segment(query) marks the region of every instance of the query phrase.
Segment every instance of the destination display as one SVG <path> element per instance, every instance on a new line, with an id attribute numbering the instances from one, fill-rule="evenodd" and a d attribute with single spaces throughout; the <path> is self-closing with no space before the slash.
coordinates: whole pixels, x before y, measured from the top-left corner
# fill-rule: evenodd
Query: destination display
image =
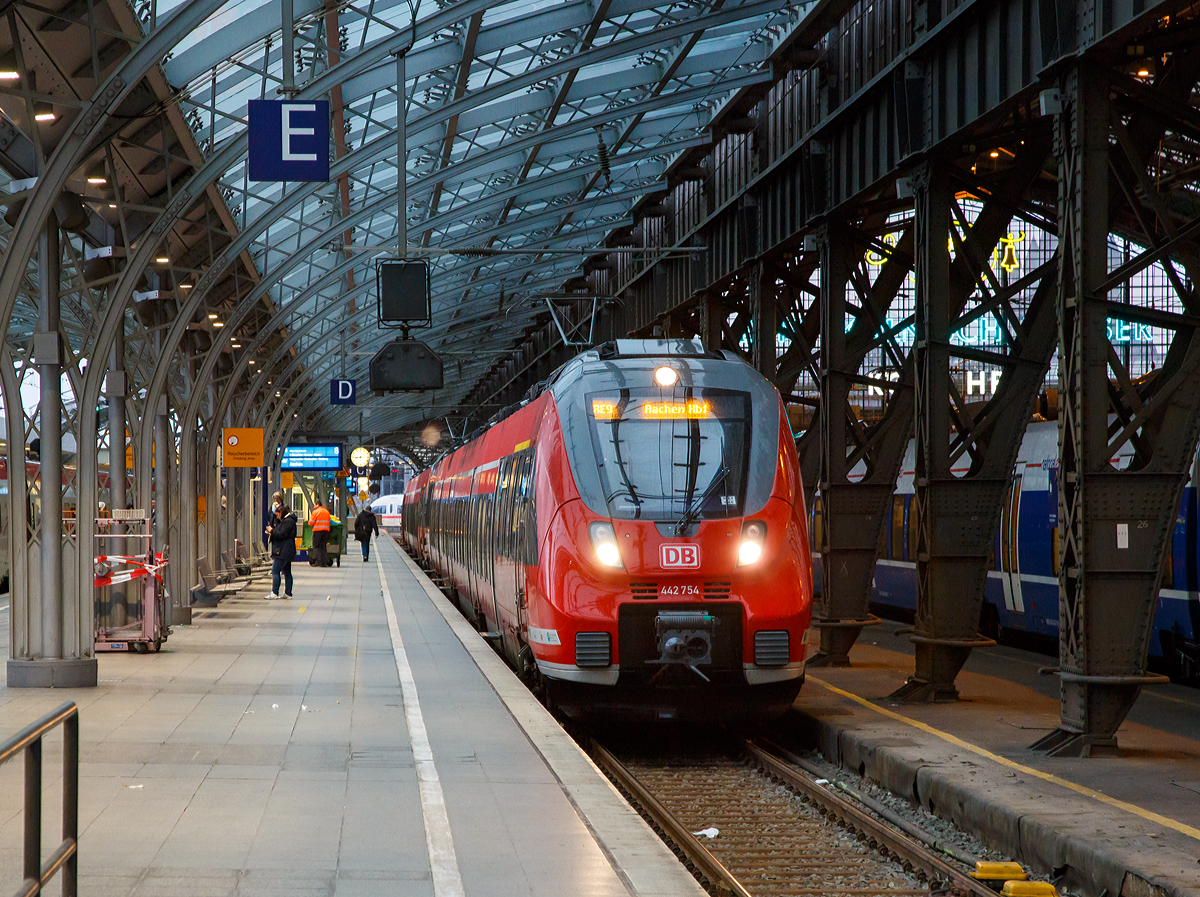
<path id="1" fill-rule="evenodd" d="M 611 421 L 622 420 L 719 420 L 733 418 L 740 419 L 744 414 L 744 405 L 741 395 L 712 394 L 707 390 L 703 396 L 664 399 L 659 396 L 643 396 L 630 395 L 615 397 L 601 394 L 589 397 L 592 417 L 597 420 Z"/>
<path id="2" fill-rule="evenodd" d="M 342 470 L 342 446 L 338 444 L 293 444 L 285 447 L 281 464 L 282 470 L 337 471 Z"/>

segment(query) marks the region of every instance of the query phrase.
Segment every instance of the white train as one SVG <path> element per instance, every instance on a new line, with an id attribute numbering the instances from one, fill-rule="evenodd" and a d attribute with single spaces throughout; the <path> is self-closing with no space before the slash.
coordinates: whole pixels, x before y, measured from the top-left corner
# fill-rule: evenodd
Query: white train
<path id="1" fill-rule="evenodd" d="M 404 494 L 392 494 L 381 496 L 371 501 L 371 506 L 377 516 L 380 532 L 387 531 L 398 534 L 402 531 L 401 516 L 404 499 Z"/>

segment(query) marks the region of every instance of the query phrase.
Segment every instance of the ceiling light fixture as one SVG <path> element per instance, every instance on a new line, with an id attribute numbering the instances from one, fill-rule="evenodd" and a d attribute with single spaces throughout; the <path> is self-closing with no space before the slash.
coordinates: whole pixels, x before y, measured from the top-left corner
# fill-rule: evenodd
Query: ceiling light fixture
<path id="1" fill-rule="evenodd" d="M 225 325 L 221 322 L 219 321 L 215 321 L 211 324 L 215 328 L 221 328 Z"/>
<path id="2" fill-rule="evenodd" d="M 35 113 L 34 117 L 36 122 L 51 122 L 55 120 L 56 116 L 54 112 L 48 109 L 44 109 Z"/>
<path id="3" fill-rule="evenodd" d="M 20 80 L 20 73 L 11 69 L 0 70 L 0 81 L 8 82 Z"/>
<path id="4" fill-rule="evenodd" d="M 93 185 L 102 185 L 107 184 L 107 178 L 100 176 L 89 176 L 87 179 L 87 183 Z"/>
<path id="5" fill-rule="evenodd" d="M 999 156 L 999 152 L 994 150 L 989 153 L 990 158 L 998 158 Z"/>
<path id="6" fill-rule="evenodd" d="M 211 320 L 216 320 L 219 316 L 215 313 L 209 313 L 207 317 Z"/>
<path id="7" fill-rule="evenodd" d="M 158 264 L 169 264 L 169 258 L 165 256 L 155 257 L 155 262 Z"/>

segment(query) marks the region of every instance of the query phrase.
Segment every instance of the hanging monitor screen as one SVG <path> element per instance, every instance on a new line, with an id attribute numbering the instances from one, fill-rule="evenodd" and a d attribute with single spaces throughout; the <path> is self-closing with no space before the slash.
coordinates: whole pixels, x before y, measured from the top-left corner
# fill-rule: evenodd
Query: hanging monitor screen
<path id="1" fill-rule="evenodd" d="M 428 265 L 422 260 L 380 262 L 377 269 L 377 283 L 380 321 L 407 324 L 427 323 L 431 320 L 429 273 Z"/>
<path id="2" fill-rule="evenodd" d="M 291 444 L 285 448 L 281 464 L 283 470 L 337 471 L 342 469 L 341 456 L 343 447 L 339 444 Z"/>

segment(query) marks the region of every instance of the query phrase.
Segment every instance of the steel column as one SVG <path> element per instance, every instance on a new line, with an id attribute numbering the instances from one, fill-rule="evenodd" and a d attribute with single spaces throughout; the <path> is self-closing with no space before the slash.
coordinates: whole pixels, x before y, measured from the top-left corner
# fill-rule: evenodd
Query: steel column
<path id="1" fill-rule="evenodd" d="M 170 427 L 168 417 L 168 399 L 164 396 L 159 401 L 154 420 L 154 447 L 153 470 L 154 495 L 153 504 L 155 551 L 167 556 L 169 541 L 170 499 L 169 466 L 169 456 L 174 450 L 170 434 Z"/>
<path id="2" fill-rule="evenodd" d="M 7 661 L 7 682 L 10 687 L 76 687 L 96 685 L 97 674 L 92 631 L 80 631 L 79 621 L 92 616 L 81 612 L 81 602 L 92 602 L 92 592 L 81 597 L 73 582 L 64 583 L 65 559 L 74 560 L 73 535 L 64 531 L 63 405 L 61 396 L 64 346 L 60 331 L 61 246 L 57 215 L 52 210 L 47 217 L 37 244 L 39 294 L 38 323 L 33 342 L 34 358 L 40 381 L 38 436 L 40 448 L 39 482 L 40 514 L 30 533 L 13 525 L 9 534 L 13 549 L 31 553 L 36 544 L 39 558 L 37 581 L 14 579 L 11 585 L 13 604 L 25 603 L 24 619 L 28 620 L 26 652 Z M 10 442 L 9 477 L 25 476 L 21 447 L 13 450 Z M 7 413 L 22 417 L 19 392 Z M 95 508 L 79 505 L 77 513 L 95 515 Z M 78 549 L 91 552 L 91 544 Z"/>
<path id="3" fill-rule="evenodd" d="M 917 516 L 916 558 L 918 603 L 914 640 L 916 657 L 916 674 L 896 696 L 909 700 L 952 701 L 959 695 L 953 683 L 973 647 L 995 644 L 977 633 L 986 568 L 978 556 L 982 549 L 984 563 L 994 528 L 992 518 L 972 501 L 971 482 L 964 487 L 951 472 L 951 414 L 954 390 L 950 372 L 952 308 L 950 255 L 952 190 L 947 166 L 939 161 L 926 163 L 914 176 L 916 243 L 916 339 L 914 344 L 915 452 L 915 495 L 909 513 Z"/>
<path id="4" fill-rule="evenodd" d="M 35 336 L 35 356 L 40 382 L 39 420 L 41 483 L 41 545 L 40 599 L 42 615 L 42 656 L 47 659 L 61 659 L 63 655 L 63 515 L 62 402 L 61 398 L 62 342 L 60 335 L 60 269 L 61 255 L 57 216 L 51 211 L 38 244 L 39 294 L 39 313 L 38 332 Z"/>
<path id="5" fill-rule="evenodd" d="M 878 624 L 879 620 L 867 612 L 882 513 L 892 489 L 892 481 L 873 484 L 851 483 L 849 477 L 853 464 L 847 457 L 852 441 L 849 398 L 855 364 L 851 360 L 846 328 L 848 278 L 856 243 L 852 230 L 839 222 L 831 222 L 818 229 L 821 258 L 821 397 L 816 421 L 820 429 L 820 466 L 819 483 L 822 521 L 820 545 L 822 574 L 820 595 L 812 623 L 820 632 L 820 650 L 809 663 L 818 666 L 849 666 L 848 653 L 864 626 Z"/>
<path id="6" fill-rule="evenodd" d="M 106 379 L 108 403 L 109 447 L 109 497 L 112 510 L 125 510 L 127 506 L 127 468 L 125 448 L 127 386 L 126 382 L 124 321 L 115 334 L 109 370 Z M 126 592 L 122 585 L 110 587 L 111 617 L 114 628 L 125 624 L 127 611 Z M 112 542 L 111 554 L 125 555 L 126 539 L 117 539 Z M 113 523 L 113 532 L 123 532 L 125 528 L 123 524 Z M 111 300 L 112 290 L 111 286 L 108 291 Z"/>
<path id="7" fill-rule="evenodd" d="M 766 378 L 773 381 L 777 364 L 777 337 L 779 325 L 779 313 L 776 292 L 776 280 L 769 266 L 760 260 L 747 267 L 748 301 L 754 336 L 751 349 L 754 367 Z"/>
<path id="8" fill-rule="evenodd" d="M 1155 381 L 1134 387 L 1112 359 L 1107 330 L 1109 281 L 1107 236 L 1118 197 L 1110 191 L 1113 184 L 1123 187 L 1132 209 L 1153 225 L 1154 185 L 1144 183 L 1139 197 L 1122 181 L 1123 161 L 1110 144 L 1110 132 L 1116 130 L 1122 153 L 1138 156 L 1111 107 L 1111 75 L 1085 62 L 1064 75 L 1056 147 L 1059 158 L 1059 219 L 1062 260 L 1058 296 L 1060 380 L 1059 459 L 1061 727 L 1032 747 L 1056 755 L 1089 756 L 1117 754 L 1116 731 L 1145 684 L 1163 680 L 1144 673 L 1162 566 L 1196 444 L 1200 398 L 1200 335 L 1191 321 L 1181 321 Z M 1127 443 L 1134 451 L 1124 471 L 1110 462 Z M 1186 312 L 1196 315 L 1194 287 L 1181 296 Z M 1181 254 L 1193 284 L 1197 275 L 1191 253 Z M 1163 238 L 1152 232 L 1151 244 Z M 1172 225 L 1159 219 L 1169 234 Z M 1110 382 L 1110 366 L 1118 381 Z"/>

